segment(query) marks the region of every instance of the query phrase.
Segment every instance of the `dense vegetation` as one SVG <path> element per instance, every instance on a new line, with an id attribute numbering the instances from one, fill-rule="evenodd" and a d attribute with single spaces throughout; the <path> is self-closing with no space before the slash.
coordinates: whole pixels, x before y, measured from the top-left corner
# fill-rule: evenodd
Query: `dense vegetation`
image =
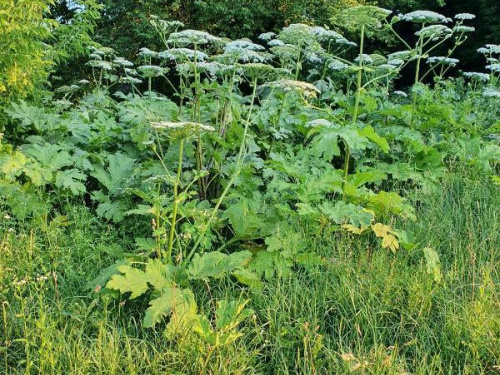
<path id="1" fill-rule="evenodd" d="M 482 70 L 459 72 L 460 61 L 454 56 L 473 34 L 476 17 L 468 12 L 448 17 L 435 12 L 409 9 L 401 13 L 370 5 L 308 1 L 263 3 L 260 15 L 245 22 L 245 1 L 239 9 L 228 1 L 200 2 L 152 1 L 130 13 L 135 2 L 82 1 L 80 8 L 45 0 L 1 4 L 1 22 L 0 91 L 2 130 L 0 141 L 0 300 L 3 308 L 0 335 L 0 368 L 7 374 L 492 374 L 500 370 L 499 266 L 500 260 L 500 88 L 500 45 L 485 42 L 477 52 Z M 209 25 L 212 33 L 187 27 L 182 21 L 162 18 L 164 11 L 172 12 L 189 25 Z M 125 31 L 111 20 L 124 15 L 136 23 Z M 114 47 L 92 42 L 92 32 Z M 114 26 L 119 44 L 103 25 Z M 398 87 L 402 75 L 409 87 Z"/>

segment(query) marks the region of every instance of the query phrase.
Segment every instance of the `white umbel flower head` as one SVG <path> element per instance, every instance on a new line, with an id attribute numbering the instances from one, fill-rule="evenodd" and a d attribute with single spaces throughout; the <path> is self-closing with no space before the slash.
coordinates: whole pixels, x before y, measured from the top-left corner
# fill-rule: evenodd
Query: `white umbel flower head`
<path id="1" fill-rule="evenodd" d="M 397 66 L 391 64 L 385 63 L 387 64 L 381 64 L 375 67 L 377 68 L 375 69 L 387 71 L 392 71 L 396 70 Z"/>
<path id="2" fill-rule="evenodd" d="M 86 63 L 86 65 L 91 66 L 91 67 L 108 71 L 113 70 L 113 68 L 112 64 L 106 61 L 102 61 L 92 60 Z"/>
<path id="3" fill-rule="evenodd" d="M 408 96 L 407 93 L 406 93 L 403 91 L 397 90 L 393 92 L 395 95 L 405 98 Z"/>
<path id="4" fill-rule="evenodd" d="M 148 57 L 154 58 L 158 56 L 158 52 L 153 51 L 148 48 L 144 47 L 139 49 L 139 53 L 138 54 L 139 56 Z"/>
<path id="5" fill-rule="evenodd" d="M 453 27 L 453 31 L 457 33 L 470 33 L 475 32 L 475 28 L 470 26 L 460 25 Z"/>
<path id="6" fill-rule="evenodd" d="M 268 46 L 272 47 L 279 46 L 284 46 L 285 44 L 284 42 L 278 39 L 274 39 L 268 42 Z"/>
<path id="7" fill-rule="evenodd" d="M 399 51 L 392 53 L 388 55 L 388 60 L 393 60 L 398 59 L 407 60 L 411 58 L 412 56 L 412 51 L 406 50 L 402 50 L 404 51 Z"/>
<path id="8" fill-rule="evenodd" d="M 362 61 L 367 64 L 372 64 L 374 62 L 371 56 L 367 54 L 363 54 L 360 56 L 356 57 L 354 61 L 358 63 L 362 57 Z"/>
<path id="9" fill-rule="evenodd" d="M 297 24 L 292 24 L 282 29 L 279 35 L 279 39 L 288 44 L 301 45 L 309 43 L 314 39 L 311 33 L 311 27 L 307 25 L 300 23 L 295 23 Z"/>
<path id="10" fill-rule="evenodd" d="M 152 78 L 161 76 L 166 73 L 166 69 L 162 67 L 153 65 L 142 65 L 144 66 L 139 66 L 137 69 L 142 76 L 148 78 Z"/>
<path id="11" fill-rule="evenodd" d="M 229 53 L 231 53 L 238 50 L 243 49 L 254 51 L 262 51 L 266 49 L 262 46 L 257 44 L 250 41 L 245 40 L 241 39 L 242 40 L 237 40 L 231 41 L 226 44 L 224 48 L 224 52 Z"/>
<path id="12" fill-rule="evenodd" d="M 430 39 L 434 41 L 439 39 L 440 38 L 446 37 L 452 34 L 453 33 L 452 29 L 449 28 L 443 25 L 433 25 L 427 26 L 416 32 L 415 35 L 426 39 Z"/>
<path id="13" fill-rule="evenodd" d="M 317 53 L 313 52 L 307 54 L 306 57 L 308 61 L 314 64 L 319 64 L 323 62 L 322 56 L 321 58 Z"/>
<path id="14" fill-rule="evenodd" d="M 260 79 L 265 79 L 274 73 L 275 73 L 275 69 L 271 65 L 267 64 L 259 63 L 249 63 L 245 64 L 237 64 L 237 66 L 242 73 L 244 75 L 249 78 Z"/>
<path id="15" fill-rule="evenodd" d="M 388 60 L 387 64 L 391 65 L 395 67 L 403 65 L 406 62 L 402 59 L 392 59 Z"/>
<path id="16" fill-rule="evenodd" d="M 476 18 L 477 17 L 473 14 L 469 13 L 460 13 L 454 16 L 456 17 L 453 17 L 457 20 L 471 20 Z"/>
<path id="17" fill-rule="evenodd" d="M 138 74 L 136 70 L 134 69 L 128 68 L 124 68 L 125 73 L 128 75 L 137 76 Z"/>
<path id="18" fill-rule="evenodd" d="M 322 27 L 317 26 L 311 28 L 310 31 L 311 34 L 316 37 L 317 40 L 321 42 L 332 42 L 340 44 L 347 44 L 348 40 L 340 34 L 332 30 L 328 30 Z"/>
<path id="19" fill-rule="evenodd" d="M 280 80 L 266 83 L 260 87 L 271 87 L 276 89 L 280 89 L 286 92 L 291 92 L 293 91 L 298 92 L 308 97 L 316 97 L 321 92 L 312 84 L 307 82 L 288 79 L 284 79 Z"/>
<path id="20" fill-rule="evenodd" d="M 168 39 L 168 42 L 179 46 L 203 45 L 208 44 L 216 44 L 221 42 L 221 38 L 212 35 L 204 31 L 188 29 L 178 32 L 171 33 Z"/>
<path id="21" fill-rule="evenodd" d="M 129 61 L 122 57 L 118 57 L 113 60 L 113 62 L 114 64 L 121 67 L 133 67 L 134 65 L 133 63 Z"/>
<path id="22" fill-rule="evenodd" d="M 488 49 L 491 54 L 500 54 L 500 45 L 490 44 L 486 44 L 486 48 Z"/>
<path id="23" fill-rule="evenodd" d="M 500 98 L 500 92 L 498 89 L 491 87 L 489 87 L 485 89 L 482 94 L 484 97 L 495 98 Z"/>
<path id="24" fill-rule="evenodd" d="M 195 51 L 191 49 L 185 48 L 172 48 L 168 50 L 158 53 L 158 57 L 168 60 L 178 62 L 190 61 L 194 61 L 196 56 L 196 61 L 204 61 L 208 59 L 208 55 L 200 51 Z"/>
<path id="25" fill-rule="evenodd" d="M 275 37 L 276 35 L 276 33 L 272 32 L 268 32 L 260 34 L 258 38 L 261 40 L 265 41 L 269 41 Z"/>
<path id="26" fill-rule="evenodd" d="M 228 65 L 217 62 L 200 62 L 197 67 L 198 70 L 212 76 L 220 76 L 230 74 L 235 71 L 235 66 L 233 65 Z"/>
<path id="27" fill-rule="evenodd" d="M 127 76 L 125 77 L 121 77 L 120 80 L 121 82 L 126 83 L 137 84 L 141 84 L 142 82 L 143 81 L 139 79 L 134 77 Z"/>
<path id="28" fill-rule="evenodd" d="M 485 73 L 475 72 L 465 72 L 464 71 L 463 76 L 469 79 L 474 81 L 485 82 L 489 82 L 490 78 L 490 76 L 489 75 Z"/>
<path id="29" fill-rule="evenodd" d="M 422 10 L 418 10 L 402 15 L 400 18 L 401 20 L 410 22 L 419 23 L 448 23 L 450 20 L 444 16 L 438 13 L 432 11 Z"/>
<path id="30" fill-rule="evenodd" d="M 349 65 L 339 60 L 335 59 L 334 59 L 328 64 L 328 68 L 335 71 L 344 70 L 349 68 Z"/>
<path id="31" fill-rule="evenodd" d="M 89 56 L 90 59 L 101 61 L 103 60 L 102 55 L 95 53 L 91 53 Z"/>
<path id="32" fill-rule="evenodd" d="M 217 56 L 221 59 L 226 61 L 227 60 L 235 62 L 248 63 L 264 63 L 271 57 L 267 54 L 263 53 L 249 49 L 243 48 L 238 48 L 234 47 L 225 51 L 224 54 Z"/>
<path id="33" fill-rule="evenodd" d="M 492 72 L 496 73 L 500 73 L 500 63 L 495 63 L 493 64 L 487 65 L 486 68 Z"/>
<path id="34" fill-rule="evenodd" d="M 427 58 L 426 62 L 428 63 L 426 64 L 435 65 L 433 64 L 440 65 L 448 65 L 452 67 L 454 67 L 459 63 L 458 59 L 441 56 L 434 56 Z"/>
<path id="35" fill-rule="evenodd" d="M 152 128 L 159 130 L 166 130 L 170 131 L 170 136 L 175 139 L 180 139 L 187 138 L 199 132 L 211 132 L 215 131 L 215 127 L 194 122 L 178 122 L 162 121 L 160 122 L 152 122 L 151 124 Z"/>

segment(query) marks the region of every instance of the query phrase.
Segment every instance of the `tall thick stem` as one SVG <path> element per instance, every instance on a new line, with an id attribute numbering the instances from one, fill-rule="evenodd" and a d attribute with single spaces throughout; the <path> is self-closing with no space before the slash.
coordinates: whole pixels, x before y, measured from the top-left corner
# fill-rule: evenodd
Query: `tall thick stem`
<path id="1" fill-rule="evenodd" d="M 420 72 L 421 62 L 423 51 L 423 41 L 421 38 L 418 43 L 419 47 L 417 53 L 418 51 L 418 58 L 416 63 L 415 80 L 414 85 L 418 84 L 420 81 Z M 415 117 L 417 102 L 417 96 L 416 92 L 413 93 L 412 102 L 412 110 L 410 123 L 410 127 L 412 127 L 413 128 Z"/>
<path id="2" fill-rule="evenodd" d="M 360 52 L 359 58 L 359 62 L 357 76 L 357 81 L 356 83 L 357 87 L 355 99 L 355 103 L 353 115 L 353 124 L 355 124 L 357 120 L 361 95 L 362 85 L 362 78 L 363 68 L 364 60 L 363 62 L 364 45 L 365 25 L 362 25 L 361 28 Z"/>
<path id="3" fill-rule="evenodd" d="M 201 122 L 201 114 L 200 91 L 200 77 L 198 72 L 197 63 L 197 46 L 195 43 L 194 48 L 194 76 L 195 94 L 193 120 L 199 123 Z M 202 152 L 203 148 L 202 144 L 201 131 L 198 130 L 197 136 L 196 155 L 196 162 L 197 172 L 200 173 L 203 167 L 203 154 Z M 200 194 L 203 200 L 206 196 L 206 191 L 205 180 L 200 178 L 198 181 L 198 185 Z"/>
<path id="4" fill-rule="evenodd" d="M 174 200 L 170 231 L 169 236 L 169 240 L 167 254 L 167 259 L 170 263 L 171 260 L 173 245 L 175 234 L 176 221 L 178 209 L 179 201 L 179 186 L 181 182 L 182 170 L 183 160 L 184 138 L 181 138 L 179 146 L 179 154 L 177 174 L 176 179 L 174 183 Z"/>
<path id="5" fill-rule="evenodd" d="M 206 232 L 209 228 L 217 213 L 225 197 L 228 193 L 233 184 L 240 172 L 242 167 L 243 161 L 244 152 L 246 145 L 246 138 L 248 134 L 248 130 L 255 101 L 257 88 L 257 78 L 255 78 L 253 82 L 253 90 L 250 108 L 247 117 L 244 129 L 244 132 L 240 146 L 240 149 L 236 161 L 236 166 L 234 171 L 223 192 L 218 199 L 215 206 L 212 211 L 196 242 L 190 252 L 186 258 L 186 262 L 194 255 L 200 244 Z"/>
<path id="6" fill-rule="evenodd" d="M 363 90 L 362 81 L 362 77 L 364 62 L 363 56 L 364 50 L 365 26 L 364 23 L 361 27 L 360 48 L 359 60 L 357 76 L 356 85 L 355 103 L 354 106 L 352 120 L 352 124 L 355 125 L 357 121 L 361 96 L 361 91 Z M 349 171 L 350 153 L 350 149 L 348 144 L 344 141 L 345 149 L 344 172 L 344 179 L 343 186 L 347 180 L 348 175 Z"/>

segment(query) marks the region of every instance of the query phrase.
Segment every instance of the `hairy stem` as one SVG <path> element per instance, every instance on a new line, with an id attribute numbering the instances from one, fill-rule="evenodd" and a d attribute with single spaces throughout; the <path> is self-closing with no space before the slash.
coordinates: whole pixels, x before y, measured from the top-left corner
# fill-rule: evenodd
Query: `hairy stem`
<path id="1" fill-rule="evenodd" d="M 172 251 L 175 233 L 176 220 L 179 202 L 179 193 L 178 191 L 181 180 L 183 159 L 184 139 L 185 138 L 181 138 L 179 146 L 179 156 L 177 174 L 176 179 L 174 183 L 174 198 L 173 196 L 174 201 L 172 217 L 171 222 L 171 226 L 169 236 L 169 240 L 167 254 L 167 258 L 170 263 L 171 259 Z"/>
<path id="2" fill-rule="evenodd" d="M 216 215 L 225 197 L 228 193 L 233 184 L 240 172 L 242 167 L 243 161 L 243 156 L 246 144 L 246 139 L 255 101 L 257 88 L 257 78 L 255 78 L 253 82 L 253 90 L 250 108 L 246 121 L 245 125 L 244 132 L 240 146 L 240 149 L 236 161 L 236 167 L 223 192 L 218 199 L 215 206 L 212 211 L 196 242 L 190 252 L 186 258 L 186 262 L 192 257 L 198 248 L 206 232 L 210 226 Z"/>

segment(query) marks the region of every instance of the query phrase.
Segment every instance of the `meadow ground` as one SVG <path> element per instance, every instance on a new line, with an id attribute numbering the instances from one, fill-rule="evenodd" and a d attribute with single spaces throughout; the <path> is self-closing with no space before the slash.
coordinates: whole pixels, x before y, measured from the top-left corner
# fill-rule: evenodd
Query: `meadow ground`
<path id="1" fill-rule="evenodd" d="M 230 346 L 204 357 L 206 350 L 187 340 L 169 340 L 161 327 L 151 331 L 140 326 L 141 301 L 107 304 L 85 285 L 124 251 L 131 233 L 121 233 L 111 226 L 94 217 L 84 208 L 72 208 L 67 220 L 36 220 L 19 223 L 5 216 L 1 223 L 0 266 L 2 321 L 0 332 L 0 372 L 7 374 L 385 374 L 494 374 L 500 370 L 500 301 L 498 287 L 500 279 L 500 191 L 488 181 L 480 183 L 449 175 L 440 188 L 430 195 L 414 193 L 411 200 L 416 207 L 419 220 L 406 224 L 406 229 L 413 232 L 419 245 L 413 251 L 401 250 L 393 254 L 357 237 L 316 236 L 303 230 L 309 246 L 328 259 L 327 264 L 313 269 L 296 269 L 291 274 L 274 278 L 259 291 L 250 292 L 226 278 L 212 290 L 201 284 L 197 295 L 207 295 L 203 310 L 210 311 L 212 301 L 229 295 L 234 298 L 251 298 L 250 306 L 256 313 L 242 328 L 242 336 Z M 427 261 L 421 250 L 426 246 L 434 248 L 439 255 L 439 264 L 429 253 Z"/>

